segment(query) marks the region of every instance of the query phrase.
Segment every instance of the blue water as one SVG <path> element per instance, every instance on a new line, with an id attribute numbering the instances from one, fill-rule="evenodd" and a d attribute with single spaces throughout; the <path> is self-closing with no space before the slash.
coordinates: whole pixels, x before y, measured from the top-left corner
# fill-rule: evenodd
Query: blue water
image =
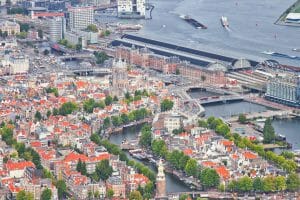
<path id="1" fill-rule="evenodd" d="M 279 17 L 295 0 L 225 0 L 153 0 L 149 1 L 155 6 L 153 13 L 153 19 L 139 21 L 145 27 L 137 34 L 166 42 L 170 42 L 190 47 L 222 54 L 239 58 L 247 58 L 262 61 L 268 59 L 275 59 L 282 63 L 296 66 L 300 66 L 300 61 L 296 59 L 291 59 L 287 57 L 276 57 L 262 54 L 263 51 L 268 51 L 277 52 L 291 56 L 300 56 L 300 52 L 295 52 L 291 50 L 294 48 L 300 48 L 300 27 L 279 26 L 274 23 Z M 178 17 L 182 14 L 186 14 L 194 18 L 208 27 L 208 29 L 204 30 L 194 28 L 183 20 Z M 221 26 L 220 19 L 222 15 L 227 16 L 230 26 L 229 30 L 225 29 Z"/>

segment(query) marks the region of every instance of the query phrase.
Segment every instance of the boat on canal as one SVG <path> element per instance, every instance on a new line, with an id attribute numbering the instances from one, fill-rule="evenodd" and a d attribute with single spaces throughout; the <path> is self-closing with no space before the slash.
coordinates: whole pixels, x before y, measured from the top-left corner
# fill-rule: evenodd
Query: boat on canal
<path id="1" fill-rule="evenodd" d="M 198 29 L 208 29 L 206 28 L 208 27 L 194 19 L 187 15 L 180 15 L 180 19 L 181 18 L 188 23 Z"/>

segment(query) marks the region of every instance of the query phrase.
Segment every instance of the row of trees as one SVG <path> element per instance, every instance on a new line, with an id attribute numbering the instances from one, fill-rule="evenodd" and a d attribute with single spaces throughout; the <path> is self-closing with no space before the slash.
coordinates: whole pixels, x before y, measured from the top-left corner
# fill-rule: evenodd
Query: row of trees
<path id="1" fill-rule="evenodd" d="M 104 101 L 98 101 L 98 102 L 91 98 L 84 101 L 83 103 L 83 107 L 84 111 L 88 113 L 92 113 L 95 107 L 96 108 L 100 108 L 102 109 L 106 107 L 104 106 L 108 106 L 110 105 L 114 102 L 118 102 L 118 100 L 117 96 L 111 97 L 113 96 L 108 95 L 108 97 L 107 95 Z"/>
<path id="2" fill-rule="evenodd" d="M 19 192 L 18 193 L 16 196 L 16 200 L 34 200 L 34 196 L 31 192 L 27 192 L 23 190 Z M 44 189 L 40 197 L 41 200 L 51 200 L 52 198 L 52 193 L 51 189 L 47 188 L 45 189 Z"/>
<path id="3" fill-rule="evenodd" d="M 111 126 L 111 125 L 115 126 L 119 126 L 125 124 L 136 121 L 141 120 L 151 115 L 150 111 L 144 108 L 140 108 L 142 109 L 134 110 L 132 111 L 127 114 L 125 113 L 120 114 L 122 115 L 107 117 L 103 120 L 103 128 L 105 129 Z"/>
<path id="4" fill-rule="evenodd" d="M 283 155 L 278 155 L 275 153 L 271 151 L 265 151 L 262 145 L 256 143 L 251 141 L 247 138 L 245 137 L 241 137 L 239 134 L 235 133 L 234 134 L 230 133 L 230 129 L 227 124 L 226 124 L 220 119 L 215 118 L 210 116 L 207 120 L 207 124 L 209 128 L 213 129 L 219 134 L 232 141 L 234 141 L 235 145 L 241 148 L 248 148 L 253 151 L 257 153 L 262 157 L 267 159 L 273 162 L 288 172 L 293 172 L 297 170 L 297 164 L 292 160 L 287 157 L 281 156 Z"/>
<path id="5" fill-rule="evenodd" d="M 150 169 L 146 166 L 141 163 L 133 161 L 134 160 L 129 160 L 127 156 L 119 147 L 120 146 L 111 143 L 107 140 L 101 140 L 101 139 L 99 135 L 95 133 L 96 134 L 92 134 L 90 138 L 96 144 L 104 146 L 107 150 L 108 152 L 114 155 L 118 155 L 121 161 L 125 161 L 127 164 L 128 165 L 133 167 L 137 169 L 138 172 L 148 177 L 150 181 L 155 182 L 155 173 Z"/>
<path id="6" fill-rule="evenodd" d="M 168 152 L 166 144 L 164 140 L 153 140 L 152 144 L 151 145 L 152 150 L 155 155 L 158 156 L 162 157 L 168 161 L 175 169 L 184 171 L 188 176 L 192 176 L 198 178 L 201 182 L 203 189 L 206 189 L 218 186 L 220 181 L 220 177 L 214 169 L 206 168 L 201 170 L 201 167 L 198 165 L 196 160 L 186 155 L 182 152 L 177 150 L 173 150 L 172 152 Z"/>
<path id="7" fill-rule="evenodd" d="M 286 179 L 284 176 L 267 176 L 263 178 L 258 177 L 253 179 L 247 176 L 245 176 L 237 180 L 233 180 L 228 184 L 227 189 L 232 192 L 248 192 L 252 191 L 259 192 L 269 192 L 284 191 L 286 190 L 291 191 L 295 191 L 299 190 L 300 182 L 298 175 L 294 173 L 290 173 Z M 221 187 L 224 188 L 226 187 Z"/>

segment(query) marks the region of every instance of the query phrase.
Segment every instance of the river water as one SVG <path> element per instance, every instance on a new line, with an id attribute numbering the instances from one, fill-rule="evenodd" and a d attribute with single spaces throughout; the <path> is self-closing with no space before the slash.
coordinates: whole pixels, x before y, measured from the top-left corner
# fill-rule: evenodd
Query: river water
<path id="1" fill-rule="evenodd" d="M 288 64 L 296 66 L 300 66 L 300 61 L 287 58 L 273 57 L 269 55 L 262 54 L 263 51 L 270 51 L 282 53 L 289 55 L 300 56 L 300 52 L 293 52 L 292 48 L 300 48 L 300 27 L 281 26 L 273 24 L 285 10 L 295 2 L 295 0 L 213 0 L 149 0 L 155 7 L 152 14 L 153 19 L 149 20 L 141 20 L 138 22 L 144 25 L 143 29 L 137 34 L 143 36 L 167 42 L 169 42 L 194 48 L 222 54 L 239 58 L 248 58 L 260 61 L 268 59 L 274 59 L 279 61 L 284 64 Z M 202 23 L 208 27 L 206 30 L 196 29 L 178 17 L 183 14 L 188 15 Z M 230 26 L 229 30 L 225 29 L 221 26 L 220 19 L 222 15 L 227 16 Z"/>
<path id="2" fill-rule="evenodd" d="M 167 192 L 171 193 L 174 192 L 179 192 L 190 191 L 192 190 L 188 187 L 182 182 L 172 175 L 167 173 L 166 174 L 166 188 Z M 123 133 L 110 135 L 112 136 L 110 138 L 109 140 L 113 143 L 119 145 L 121 144 L 124 139 L 129 140 L 136 139 L 138 134 L 140 130 L 140 127 L 136 127 L 138 128 L 128 128 L 123 131 Z M 157 170 L 155 166 L 154 166 L 149 163 L 143 162 L 143 163 L 149 167 L 154 171 L 156 171 Z M 140 162 L 139 160 L 132 158 L 128 153 L 127 155 L 128 157 L 137 161 Z"/>

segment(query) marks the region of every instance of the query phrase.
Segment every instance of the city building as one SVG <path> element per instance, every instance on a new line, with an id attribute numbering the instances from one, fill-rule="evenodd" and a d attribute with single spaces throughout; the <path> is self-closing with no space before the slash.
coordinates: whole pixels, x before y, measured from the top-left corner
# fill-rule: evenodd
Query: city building
<path id="1" fill-rule="evenodd" d="M 164 167 L 161 159 L 158 164 L 158 171 L 156 179 L 156 192 L 155 199 L 163 199 L 167 197 L 166 192 L 166 181 L 164 171 Z"/>
<path id="2" fill-rule="evenodd" d="M 292 77 L 290 76 L 286 77 L 282 77 L 278 76 L 270 79 L 267 84 L 267 91 L 265 95 L 266 98 L 277 102 L 292 106 L 299 107 L 300 107 L 300 81 L 299 76 L 294 75 L 296 76 Z"/>
<path id="3" fill-rule="evenodd" d="M 126 189 L 125 185 L 120 176 L 112 176 L 107 180 L 106 185 L 107 189 L 112 189 L 114 192 L 114 197 L 119 198 L 125 198 L 126 196 Z"/>
<path id="4" fill-rule="evenodd" d="M 171 114 L 165 117 L 164 122 L 164 126 L 166 130 L 170 133 L 172 133 L 173 130 L 178 129 L 181 127 L 182 127 L 182 117 L 179 115 L 174 113 L 172 114 Z"/>
<path id="5" fill-rule="evenodd" d="M 118 0 L 118 16 L 121 18 L 132 18 L 145 17 L 146 13 L 146 0 Z"/>
<path id="6" fill-rule="evenodd" d="M 17 22 L 7 21 L 1 21 L 0 24 L 0 31 L 1 29 L 2 33 L 7 32 L 7 34 L 8 36 L 13 35 L 19 34 L 20 32 L 20 26 Z"/>
<path id="7" fill-rule="evenodd" d="M 51 19 L 49 19 L 49 33 L 50 39 L 52 42 L 56 42 L 64 38 L 64 36 L 66 28 L 66 21 L 64 17 L 55 17 Z"/>
<path id="8" fill-rule="evenodd" d="M 96 7 L 106 6 L 110 4 L 111 2 L 111 0 L 85 0 L 84 3 L 88 5 L 92 5 Z"/>
<path id="9" fill-rule="evenodd" d="M 112 90 L 113 95 L 117 95 L 118 96 L 123 95 L 127 91 L 129 84 L 128 79 L 128 75 L 126 63 L 121 60 L 123 59 L 119 59 L 118 62 L 114 61 L 113 63 L 112 70 L 112 84 L 113 92 Z"/>
<path id="10" fill-rule="evenodd" d="M 22 55 L 6 55 L 2 61 L 2 65 L 6 70 L 7 73 L 12 74 L 18 74 L 27 73 L 29 69 L 29 60 L 26 56 Z"/>
<path id="11" fill-rule="evenodd" d="M 86 29 L 88 25 L 90 25 L 94 23 L 94 7 L 90 6 L 78 6 L 76 7 L 70 7 L 68 8 L 69 16 L 69 28 L 72 30 L 81 30 Z"/>

